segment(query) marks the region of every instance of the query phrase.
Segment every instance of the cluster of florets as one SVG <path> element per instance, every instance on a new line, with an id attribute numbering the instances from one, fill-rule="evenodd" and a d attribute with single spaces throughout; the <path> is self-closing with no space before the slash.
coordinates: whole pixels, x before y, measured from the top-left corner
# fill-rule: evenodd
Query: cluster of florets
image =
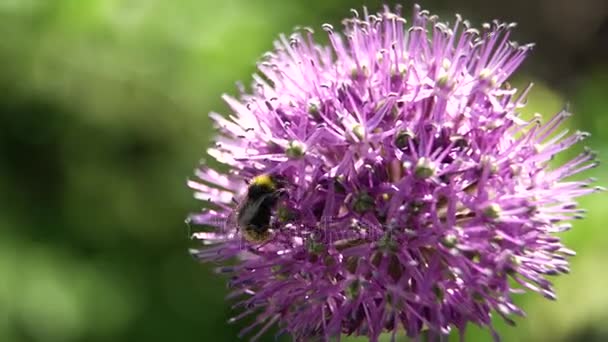
<path id="1" fill-rule="evenodd" d="M 458 16 L 453 24 L 440 23 L 437 17 L 415 7 L 410 25 L 396 10 L 347 18 L 343 33 L 338 33 L 328 24 L 322 26 L 331 43 L 328 47 L 315 44 L 311 29 L 302 29 L 288 38 L 282 36 L 274 51 L 264 55 L 251 93 L 242 92 L 239 99 L 223 97 L 234 112 L 228 118 L 211 113 L 220 133 L 208 154 L 231 169 L 226 174 L 201 166 L 197 171 L 198 180 L 189 182 L 199 198 L 210 200 L 210 208 L 191 216 L 190 221 L 205 228 L 193 236 L 208 245 L 192 252 L 204 261 L 240 260 L 236 265 L 220 269 L 231 273 L 230 286 L 244 311 L 234 319 L 254 315 L 256 321 L 243 332 L 258 329 L 254 339 L 276 324 L 280 332 L 289 333 L 297 340 L 326 339 L 343 334 L 363 335 L 376 342 L 383 331 L 394 334 L 401 329 L 414 338 L 426 330 L 432 335 L 447 335 L 454 326 L 463 333 L 468 322 L 491 327 L 491 314 L 496 313 L 512 323 L 511 315 L 523 313 L 512 301 L 512 294 L 527 288 L 551 299 L 556 297 L 546 276 L 568 272 L 567 257 L 573 254 L 553 234 L 570 228 L 565 221 L 581 216 L 573 198 L 593 192 L 589 180 L 568 182 L 567 177 L 596 165 L 589 150 L 556 169 L 547 165 L 553 156 L 583 139 L 587 135 L 557 130 L 569 113 L 564 110 L 542 124 L 538 116 L 526 121 L 518 115 L 529 89 L 517 91 L 506 82 L 532 48 L 508 41 L 512 24 L 491 23 L 477 31 Z M 276 175 L 286 183 L 268 225 L 268 238 L 263 241 L 247 241 L 233 218 L 250 179 L 261 174 Z"/>

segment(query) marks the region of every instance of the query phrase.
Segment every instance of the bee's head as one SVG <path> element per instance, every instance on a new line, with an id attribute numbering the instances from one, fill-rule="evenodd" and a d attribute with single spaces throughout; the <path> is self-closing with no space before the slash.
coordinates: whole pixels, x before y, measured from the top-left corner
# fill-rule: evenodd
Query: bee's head
<path id="1" fill-rule="evenodd" d="M 280 192 L 286 191 L 286 189 L 289 185 L 288 181 L 284 176 L 280 175 L 271 175 L 270 177 L 275 185 L 275 189 Z"/>

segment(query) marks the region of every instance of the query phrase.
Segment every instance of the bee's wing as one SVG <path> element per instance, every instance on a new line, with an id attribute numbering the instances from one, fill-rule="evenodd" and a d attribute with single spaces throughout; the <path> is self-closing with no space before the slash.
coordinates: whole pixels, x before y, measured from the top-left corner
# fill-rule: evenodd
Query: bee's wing
<path id="1" fill-rule="evenodd" d="M 254 201 L 250 202 L 245 202 L 242 207 L 238 210 L 239 214 L 238 215 L 238 220 L 239 226 L 244 226 L 252 220 L 258 213 L 260 207 L 264 201 L 266 199 L 270 196 L 273 196 L 273 194 L 264 194 Z"/>
<path id="2" fill-rule="evenodd" d="M 223 227 L 225 233 L 233 232 L 238 229 L 239 214 L 242 210 L 243 206 L 245 203 L 245 196 L 241 194 L 242 195 L 235 195 L 232 199 L 234 206 L 228 215 Z"/>

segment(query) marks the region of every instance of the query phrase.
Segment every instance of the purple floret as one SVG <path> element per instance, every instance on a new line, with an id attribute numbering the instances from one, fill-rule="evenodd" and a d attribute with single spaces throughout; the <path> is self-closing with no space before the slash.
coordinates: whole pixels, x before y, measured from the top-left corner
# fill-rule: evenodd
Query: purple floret
<path id="1" fill-rule="evenodd" d="M 596 165 L 594 153 L 586 151 L 560 167 L 549 167 L 550 160 L 588 135 L 558 129 L 570 114 L 564 109 L 542 124 L 538 116 L 527 121 L 519 115 L 529 89 L 518 92 L 506 82 L 531 50 L 531 45 L 520 46 L 508 40 L 513 24 L 487 23 L 478 31 L 459 17 L 450 25 L 416 6 L 411 23 L 387 8 L 376 15 L 354 13 L 341 34 L 327 24 L 323 26 L 331 44 L 325 47 L 314 43 L 312 30 L 305 28 L 276 42 L 275 50 L 263 56 L 251 93 L 243 91 L 238 99 L 223 96 L 233 112 L 227 117 L 210 114 L 220 132 L 208 154 L 229 168 L 225 173 L 203 166 L 196 170 L 197 179 L 189 182 L 197 198 L 210 201 L 208 208 L 189 217 L 190 222 L 203 228 L 192 236 L 206 245 L 192 251 L 201 260 L 234 264 L 219 269 L 232 275 L 229 285 L 241 311 L 234 321 L 251 315 L 255 320 L 241 335 L 252 334 L 254 341 L 274 325 L 298 341 L 329 340 L 342 334 L 367 336 L 373 342 L 384 332 L 395 335 L 399 329 L 414 339 L 427 331 L 432 336 L 446 335 L 455 327 L 463 337 L 468 322 L 492 329 L 491 315 L 496 313 L 512 324 L 512 316 L 524 314 L 513 302 L 512 295 L 530 289 L 552 300 L 556 297 L 547 276 L 569 272 L 568 257 L 573 255 L 554 234 L 571 228 L 566 221 L 582 217 L 574 198 L 598 190 L 589 186 L 592 180 L 572 181 L 567 178 Z M 268 240 L 248 241 L 234 219 L 239 201 L 243 201 L 249 180 L 266 173 L 285 183 L 270 220 Z"/>

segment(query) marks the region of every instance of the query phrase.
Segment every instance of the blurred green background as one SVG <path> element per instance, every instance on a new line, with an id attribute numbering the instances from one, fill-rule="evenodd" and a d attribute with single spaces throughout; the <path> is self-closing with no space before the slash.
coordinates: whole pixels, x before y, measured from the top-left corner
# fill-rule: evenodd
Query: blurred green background
<path id="1" fill-rule="evenodd" d="M 373 11 L 380 10 L 381 2 L 365 1 L 195 0 L 0 0 L 0 341 L 235 341 L 239 327 L 225 323 L 233 313 L 225 300 L 225 280 L 213 274 L 208 266 L 196 264 L 188 255 L 188 229 L 183 222 L 188 213 L 201 208 L 184 185 L 212 137 L 208 111 L 228 112 L 220 97 L 223 92 L 235 93 L 234 81 L 241 80 L 248 84 L 257 58 L 269 49 L 279 32 L 290 32 L 296 24 L 319 28 L 324 21 L 338 25 L 350 8 L 367 4 Z M 603 0 L 469 1 L 422 1 L 422 5 L 450 21 L 457 11 L 476 24 L 495 18 L 520 22 L 515 38 L 539 43 L 516 78 L 515 83 L 536 82 L 527 111 L 551 115 L 568 102 L 575 113 L 570 126 L 594 133 L 588 144 L 608 160 L 608 4 Z M 579 255 L 572 260 L 572 274 L 556 279 L 559 300 L 551 303 L 533 293 L 519 299 L 529 316 L 518 320 L 518 329 L 496 322 L 506 341 L 608 341 L 608 275 L 605 270 L 608 261 L 607 194 L 596 194 L 580 201 L 589 211 L 588 217 L 562 236 Z M 583 177 L 596 176 L 600 184 L 608 185 L 607 167 L 599 167 Z M 489 333 L 471 328 L 470 341 L 489 341 Z M 404 7 L 408 13 L 413 3 L 406 2 Z"/>

